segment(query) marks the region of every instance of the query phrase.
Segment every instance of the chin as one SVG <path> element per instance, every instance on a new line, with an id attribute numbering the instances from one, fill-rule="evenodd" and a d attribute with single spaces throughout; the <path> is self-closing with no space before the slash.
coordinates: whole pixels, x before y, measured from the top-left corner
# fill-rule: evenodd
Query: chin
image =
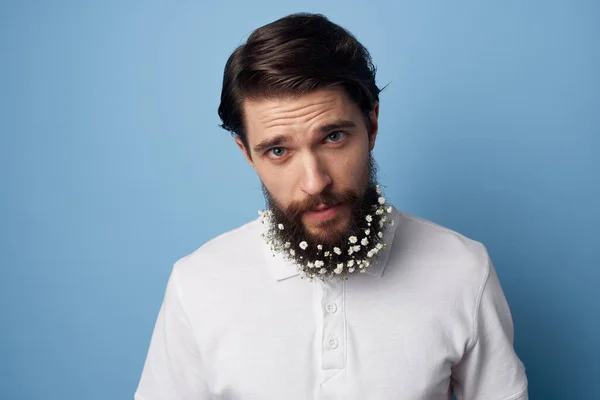
<path id="1" fill-rule="evenodd" d="M 338 242 L 347 232 L 349 224 L 347 218 L 339 216 L 330 220 L 318 222 L 314 222 L 308 225 L 304 223 L 305 228 L 307 232 L 311 237 L 312 240 L 316 242 L 321 242 L 324 244 Z"/>

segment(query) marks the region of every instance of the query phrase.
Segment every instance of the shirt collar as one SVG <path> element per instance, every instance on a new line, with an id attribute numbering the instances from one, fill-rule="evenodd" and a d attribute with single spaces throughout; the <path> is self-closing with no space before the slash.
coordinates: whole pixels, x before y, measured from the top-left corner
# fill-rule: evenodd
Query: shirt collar
<path id="1" fill-rule="evenodd" d="M 300 275 L 296 266 L 293 262 L 287 260 L 278 252 L 273 253 L 267 243 L 263 241 L 263 251 L 269 271 L 276 281 L 280 281 Z M 383 241 L 386 245 L 379 255 L 376 262 L 368 268 L 365 273 L 373 276 L 382 277 L 384 271 L 389 257 L 399 219 L 399 211 L 394 207 L 390 215 L 394 224 L 387 226 L 384 234 Z M 266 230 L 266 224 L 264 230 Z"/>

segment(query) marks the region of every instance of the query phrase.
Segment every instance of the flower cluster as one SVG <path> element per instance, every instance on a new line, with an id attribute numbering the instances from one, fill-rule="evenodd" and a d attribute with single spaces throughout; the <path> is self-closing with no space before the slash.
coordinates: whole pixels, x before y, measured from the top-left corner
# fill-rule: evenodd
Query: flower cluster
<path id="1" fill-rule="evenodd" d="M 297 243 L 292 243 L 282 240 L 279 233 L 285 229 L 282 223 L 274 223 L 270 209 L 259 211 L 263 223 L 267 224 L 268 229 L 262 236 L 270 246 L 273 256 L 278 252 L 285 258 L 296 263 L 300 275 L 311 279 L 318 278 L 339 277 L 346 280 L 350 274 L 357 272 L 364 273 L 377 259 L 379 252 L 386 246 L 383 241 L 386 225 L 393 225 L 394 221 L 390 216 L 393 210 L 392 206 L 388 205 L 382 194 L 380 186 L 376 185 L 377 203 L 372 206 L 372 212 L 364 216 L 363 228 L 358 235 L 356 231 L 348 238 L 345 246 L 329 248 L 321 244 L 310 244 L 305 239 Z M 312 252 L 306 251 L 310 246 L 316 246 Z M 313 257 L 305 256 L 309 252 Z"/>

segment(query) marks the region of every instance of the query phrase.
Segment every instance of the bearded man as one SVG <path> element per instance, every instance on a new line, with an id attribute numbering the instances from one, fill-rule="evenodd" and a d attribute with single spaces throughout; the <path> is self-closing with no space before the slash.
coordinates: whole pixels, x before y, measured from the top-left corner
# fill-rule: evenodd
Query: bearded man
<path id="1" fill-rule="evenodd" d="M 484 245 L 450 230 L 400 211 L 388 203 L 378 182 L 372 152 L 378 135 L 379 89 L 375 81 L 375 70 L 367 49 L 344 29 L 318 14 L 293 14 L 255 30 L 226 62 L 219 114 L 224 128 L 234 134 L 237 145 L 262 182 L 267 206 L 258 219 L 214 239 L 174 264 L 135 398 L 139 400 L 258 399 L 262 400 L 363 399 L 447 400 L 451 398 L 475 400 L 522 400 L 528 398 L 525 368 L 513 349 L 513 322 L 496 273 Z"/>

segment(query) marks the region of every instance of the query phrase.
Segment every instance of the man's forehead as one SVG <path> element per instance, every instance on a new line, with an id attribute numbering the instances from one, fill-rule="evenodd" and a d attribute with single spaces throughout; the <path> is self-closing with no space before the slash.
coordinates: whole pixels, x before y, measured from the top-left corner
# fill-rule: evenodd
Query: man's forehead
<path id="1" fill-rule="evenodd" d="M 342 88 L 334 88 L 322 89 L 302 95 L 260 99 L 250 99 L 243 102 L 246 131 L 250 135 L 276 131 L 280 132 L 286 128 L 290 129 L 299 128 L 304 130 L 308 128 L 313 129 L 320 125 L 333 124 L 341 120 L 353 120 L 360 116 L 360 111 Z"/>

